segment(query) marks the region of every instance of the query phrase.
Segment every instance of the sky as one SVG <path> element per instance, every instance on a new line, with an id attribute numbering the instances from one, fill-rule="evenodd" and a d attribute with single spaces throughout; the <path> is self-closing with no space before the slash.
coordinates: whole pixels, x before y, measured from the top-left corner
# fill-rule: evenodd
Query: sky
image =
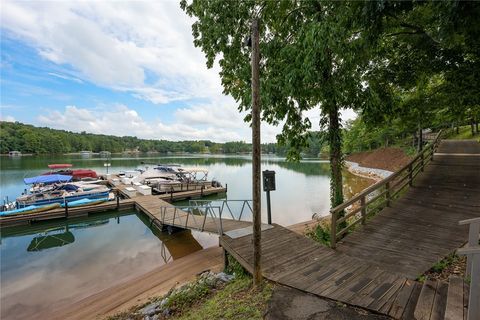
<path id="1" fill-rule="evenodd" d="M 206 139 L 218 142 L 251 140 L 251 132 L 248 124 L 243 122 L 246 113 L 240 113 L 233 98 L 223 94 L 218 65 L 208 70 L 205 58 L 200 49 L 194 47 L 191 26 L 193 20 L 180 9 L 178 1 L 71 1 L 14 1 L 2 0 L 0 30 L 1 57 L 0 66 L 0 121 L 15 121 L 77 132 L 81 131 L 122 136 L 128 135 L 151 139 L 186 140 Z M 281 125 L 276 127 L 262 123 L 262 142 L 275 142 L 276 134 L 281 133 Z M 303 115 L 310 118 L 314 129 L 318 129 L 319 109 L 313 109 Z M 345 109 L 342 113 L 343 121 L 355 117 L 355 112 Z"/>

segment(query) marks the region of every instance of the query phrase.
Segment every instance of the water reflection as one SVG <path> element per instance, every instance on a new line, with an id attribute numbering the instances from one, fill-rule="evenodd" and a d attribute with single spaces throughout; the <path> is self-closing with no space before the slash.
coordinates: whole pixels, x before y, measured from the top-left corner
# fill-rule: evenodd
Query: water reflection
<path id="1" fill-rule="evenodd" d="M 311 219 L 313 214 L 325 215 L 329 212 L 330 202 L 329 190 L 330 184 L 329 162 L 317 159 L 307 160 L 296 163 L 290 163 L 281 158 L 274 156 L 263 156 L 262 161 L 262 170 L 276 170 L 277 190 L 271 193 L 273 222 L 286 226 Z M 110 173 L 140 167 L 142 163 L 162 163 L 204 167 L 209 170 L 209 177 L 228 185 L 228 194 L 219 199 L 252 199 L 251 186 L 251 156 L 247 155 L 228 156 L 224 155 L 180 155 L 168 156 L 145 154 L 120 156 L 115 154 L 111 161 Z M 1 163 L 1 194 L 12 199 L 23 191 L 24 187 L 22 180 L 25 175 L 39 174 L 45 171 L 48 163 L 54 162 L 65 163 L 71 163 L 78 168 L 90 168 L 105 174 L 104 159 L 95 155 L 88 159 L 83 159 L 79 156 L 39 157 L 22 157 L 20 161 L 5 159 Z M 370 180 L 354 176 L 345 172 L 344 177 L 346 198 L 350 197 L 371 183 Z M 263 221 L 266 221 L 266 196 L 262 192 L 262 203 Z M 212 197 L 208 199 L 215 199 L 219 197 Z"/>
<path id="2" fill-rule="evenodd" d="M 26 227 L 15 227 L 2 230 L 0 251 L 1 257 L 1 319 L 19 319 L 34 318 L 35 314 L 45 308 L 55 308 L 72 302 L 116 284 L 138 276 L 166 263 L 206 247 L 218 245 L 218 236 L 186 231 L 172 234 L 160 232 L 155 228 L 150 228 L 142 215 L 110 213 L 78 218 L 57 222 L 39 223 Z"/>

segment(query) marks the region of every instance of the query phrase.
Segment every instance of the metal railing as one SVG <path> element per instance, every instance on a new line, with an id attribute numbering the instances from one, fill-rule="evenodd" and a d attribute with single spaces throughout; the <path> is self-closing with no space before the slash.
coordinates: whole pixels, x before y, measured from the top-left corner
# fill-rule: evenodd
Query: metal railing
<path id="1" fill-rule="evenodd" d="M 233 220 L 241 221 L 244 216 L 244 212 L 248 212 L 249 209 L 250 214 L 253 215 L 252 200 L 233 200 L 227 199 L 229 200 L 190 200 L 188 204 L 195 206 L 210 206 L 214 203 L 220 206 L 220 211 L 219 216 L 221 217 L 224 211 L 227 210 Z M 234 214 L 235 210 L 231 208 L 233 204 L 242 205 L 237 215 Z"/>
<path id="2" fill-rule="evenodd" d="M 457 250 L 458 254 L 467 256 L 467 262 L 466 275 L 470 277 L 471 282 L 470 283 L 469 302 L 467 320 L 480 319 L 480 247 L 479 243 L 480 231 L 480 217 L 471 219 L 465 220 L 459 222 L 460 225 L 469 225 L 469 239 L 465 248 Z"/>
<path id="3" fill-rule="evenodd" d="M 201 231 L 212 231 L 212 228 L 206 229 L 206 223 L 213 223 L 218 234 L 223 235 L 223 220 L 225 219 L 239 221 L 245 216 L 244 212 L 249 209 L 252 213 L 251 200 L 221 200 L 217 201 L 203 200 L 190 200 L 189 205 L 183 206 L 164 206 L 160 207 L 160 217 L 159 222 L 163 225 L 177 227 L 185 229 L 193 229 Z M 238 213 L 232 210 L 231 205 L 232 202 L 241 204 L 241 208 Z M 228 211 L 229 217 L 225 218 L 224 216 Z M 215 203 L 220 202 L 218 205 Z"/>
<path id="4" fill-rule="evenodd" d="M 429 144 L 421 151 L 406 165 L 388 177 L 378 182 L 367 188 L 357 195 L 330 210 L 331 216 L 331 247 L 335 249 L 337 241 L 359 223 L 365 224 L 367 220 L 367 216 L 374 214 L 386 206 L 390 206 L 392 201 L 408 186 L 413 186 L 413 180 L 433 159 L 434 154 L 438 146 L 440 134 L 443 132 L 441 130 L 436 136 L 432 143 Z M 349 207 L 352 207 L 347 213 L 343 212 Z M 344 227 L 339 230 L 339 226 Z"/>

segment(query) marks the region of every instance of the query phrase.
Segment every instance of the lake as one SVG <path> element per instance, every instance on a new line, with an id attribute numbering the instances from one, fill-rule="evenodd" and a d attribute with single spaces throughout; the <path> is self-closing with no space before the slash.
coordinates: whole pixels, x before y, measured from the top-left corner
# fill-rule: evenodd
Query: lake
<path id="1" fill-rule="evenodd" d="M 0 251 L 1 301 L 2 319 L 27 318 L 46 307 L 50 308 L 80 299 L 88 295 L 142 274 L 154 268 L 203 248 L 218 245 L 218 236 L 205 233 L 185 231 L 171 235 L 149 227 L 143 215 L 132 212 L 112 212 L 104 214 L 96 214 L 89 217 L 40 223 L 30 226 L 2 229 Z M 285 226 L 309 220 L 314 213 L 327 214 L 329 207 L 329 162 L 313 159 L 291 164 L 276 156 L 263 156 L 262 170 L 274 170 L 276 174 L 276 190 L 271 193 L 273 222 Z M 251 161 L 248 156 L 186 155 L 179 156 L 112 156 L 109 172 L 145 167 L 141 163 L 179 164 L 190 167 L 201 167 L 209 170 L 209 177 L 228 185 L 227 199 L 251 199 Z M 2 157 L 0 179 L 1 197 L 13 200 L 25 189 L 23 178 L 40 174 L 48 170 L 47 165 L 51 163 L 72 163 L 75 168 L 92 168 L 100 174 L 106 173 L 105 159 L 94 156 L 87 158 L 73 156 L 37 156 L 13 158 Z M 345 172 L 344 179 L 346 198 L 350 197 L 369 185 L 371 181 Z M 262 193 L 262 221 L 266 222 L 266 200 Z M 209 199 L 223 199 L 225 195 Z"/>

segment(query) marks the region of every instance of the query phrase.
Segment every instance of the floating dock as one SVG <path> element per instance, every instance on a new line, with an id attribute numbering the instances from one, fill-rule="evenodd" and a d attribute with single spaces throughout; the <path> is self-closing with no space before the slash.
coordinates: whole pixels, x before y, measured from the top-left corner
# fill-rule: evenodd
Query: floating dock
<path id="1" fill-rule="evenodd" d="M 155 211 L 149 211 L 156 207 L 172 206 L 169 202 L 201 198 L 210 195 L 226 193 L 228 188 L 222 187 L 212 187 L 197 188 L 193 190 L 166 193 L 159 195 L 144 195 L 137 191 L 130 193 L 126 190 L 129 186 L 121 183 L 117 183 L 114 190 L 117 194 L 116 200 L 93 205 L 70 208 L 58 208 L 47 211 L 35 213 L 16 214 L 11 216 L 0 216 L 0 228 L 11 226 L 30 224 L 37 221 L 84 216 L 92 213 L 103 212 L 111 210 L 131 210 L 135 209 L 140 210 L 149 216 L 149 218 L 155 220 L 158 215 Z M 108 184 L 113 185 L 109 179 Z M 151 205 L 144 205 L 148 203 Z"/>

